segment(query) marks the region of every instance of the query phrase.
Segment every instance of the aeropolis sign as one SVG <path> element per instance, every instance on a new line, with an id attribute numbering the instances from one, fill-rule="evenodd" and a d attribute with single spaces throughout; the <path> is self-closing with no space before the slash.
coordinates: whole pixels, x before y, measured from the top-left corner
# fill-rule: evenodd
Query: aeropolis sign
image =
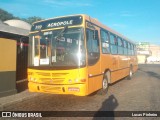
<path id="1" fill-rule="evenodd" d="M 49 28 L 56 27 L 68 25 L 73 25 L 73 20 L 70 20 L 68 21 L 56 22 L 50 23 L 46 26 Z"/>
<path id="2" fill-rule="evenodd" d="M 78 15 L 80 16 L 72 16 L 57 18 L 50 19 L 38 22 L 33 24 L 31 30 L 32 31 L 37 31 L 47 29 L 61 27 L 70 26 L 77 25 L 81 25 L 83 20 L 82 16 Z"/>

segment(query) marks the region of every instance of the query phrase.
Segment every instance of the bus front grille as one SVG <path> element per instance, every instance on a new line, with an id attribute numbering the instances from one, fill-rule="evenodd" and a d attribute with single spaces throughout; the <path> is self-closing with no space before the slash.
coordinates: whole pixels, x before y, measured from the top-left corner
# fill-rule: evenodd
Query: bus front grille
<path id="1" fill-rule="evenodd" d="M 45 84 L 60 84 L 64 82 L 65 78 L 40 78 L 41 82 Z"/>
<path id="2" fill-rule="evenodd" d="M 65 76 L 69 73 L 52 73 L 52 77 L 56 77 Z"/>
<path id="3" fill-rule="evenodd" d="M 48 77 L 46 76 L 50 77 L 52 75 L 50 73 L 38 72 L 35 73 L 39 76 L 45 76 Z"/>
<path id="4" fill-rule="evenodd" d="M 38 77 L 41 83 L 46 84 L 62 84 L 66 81 L 65 80 L 69 74 L 69 73 L 64 72 L 62 73 L 47 72 L 36 72 L 36 74 Z"/>
<path id="5" fill-rule="evenodd" d="M 41 90 L 46 91 L 53 91 L 58 92 L 62 91 L 61 87 L 49 86 L 51 87 L 45 86 L 41 86 Z"/>

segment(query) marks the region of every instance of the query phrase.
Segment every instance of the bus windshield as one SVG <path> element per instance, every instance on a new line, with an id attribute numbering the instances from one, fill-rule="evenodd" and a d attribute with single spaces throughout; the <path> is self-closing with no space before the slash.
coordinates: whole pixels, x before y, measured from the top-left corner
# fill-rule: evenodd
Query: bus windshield
<path id="1" fill-rule="evenodd" d="M 65 30 L 64 29 L 58 30 L 49 31 L 41 32 L 35 34 L 31 34 L 30 36 L 29 59 L 29 66 L 58 66 L 56 67 L 63 66 L 68 66 L 66 67 L 72 66 L 70 67 L 77 66 L 84 66 L 85 64 L 85 51 L 84 44 L 83 29 L 81 28 L 69 28 Z"/>

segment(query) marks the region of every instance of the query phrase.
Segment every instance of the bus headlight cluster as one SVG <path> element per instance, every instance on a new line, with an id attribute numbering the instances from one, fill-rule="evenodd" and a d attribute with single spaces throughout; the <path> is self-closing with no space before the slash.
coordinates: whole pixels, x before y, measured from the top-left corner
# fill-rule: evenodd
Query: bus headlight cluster
<path id="1" fill-rule="evenodd" d="M 75 79 L 75 82 L 78 82 L 78 79 Z"/>
<path id="2" fill-rule="evenodd" d="M 86 82 L 86 79 L 84 78 L 82 79 L 73 79 L 75 80 L 69 79 L 68 82 L 71 83 L 76 82 L 74 83 L 82 82 Z"/>
<path id="3" fill-rule="evenodd" d="M 30 77 L 30 81 L 35 82 L 38 80 L 36 78 Z"/>
<path id="4" fill-rule="evenodd" d="M 72 80 L 70 79 L 67 81 L 70 83 L 72 83 Z"/>
<path id="5" fill-rule="evenodd" d="M 71 80 L 73 79 L 69 79 L 68 81 L 69 83 L 76 82 L 76 83 L 80 81 L 77 79 Z"/>

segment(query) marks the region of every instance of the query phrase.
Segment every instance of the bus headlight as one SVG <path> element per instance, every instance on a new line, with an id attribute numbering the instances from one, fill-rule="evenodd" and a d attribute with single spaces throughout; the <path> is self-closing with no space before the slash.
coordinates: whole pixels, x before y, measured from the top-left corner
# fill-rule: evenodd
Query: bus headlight
<path id="1" fill-rule="evenodd" d="M 72 80 L 70 79 L 67 81 L 70 83 L 72 83 Z"/>
<path id="2" fill-rule="evenodd" d="M 76 79 L 75 78 L 75 82 L 78 82 L 80 80 Z"/>
<path id="3" fill-rule="evenodd" d="M 76 83 L 80 81 L 78 79 L 74 79 L 72 82 L 72 79 L 69 79 L 68 81 L 69 83 L 76 82 Z"/>
<path id="4" fill-rule="evenodd" d="M 30 81 L 35 82 L 38 80 L 36 78 L 30 77 Z"/>

